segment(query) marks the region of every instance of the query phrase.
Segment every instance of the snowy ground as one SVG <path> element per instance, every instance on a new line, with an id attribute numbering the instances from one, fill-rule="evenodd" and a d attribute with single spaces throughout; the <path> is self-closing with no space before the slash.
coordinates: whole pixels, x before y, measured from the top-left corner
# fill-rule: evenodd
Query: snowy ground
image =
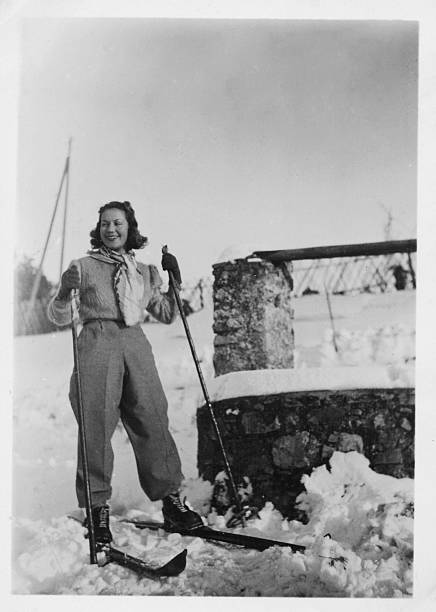
<path id="1" fill-rule="evenodd" d="M 176 535 L 157 537 L 155 533 L 136 530 L 116 521 L 116 517 L 130 515 L 160 518 L 160 504 L 148 502 L 139 487 L 131 448 L 121 427 L 114 435 L 115 465 L 112 506 L 113 529 L 118 547 L 159 560 L 184 547 L 188 548 L 187 569 L 181 576 L 156 582 L 148 580 L 139 581 L 125 569 L 111 565 L 102 569 L 87 565 L 88 547 L 80 525 L 64 517 L 75 508 L 74 481 L 76 444 L 76 425 L 66 397 L 72 361 L 71 335 L 69 331 L 54 334 L 15 338 L 13 554 L 13 592 L 23 594 L 96 594 L 342 597 L 406 597 L 412 594 L 412 566 L 413 480 L 399 480 L 373 473 L 363 455 L 336 453 L 331 472 L 319 467 L 305 482 L 306 492 L 301 500 L 310 515 L 309 525 L 286 521 L 268 504 L 259 518 L 247 528 L 249 532 L 307 545 L 306 554 L 293 554 L 285 549 L 271 549 L 265 552 L 235 550 Z M 415 294 L 409 291 L 390 294 L 353 297 L 334 296 L 332 302 L 340 357 L 333 350 L 327 305 L 324 296 L 308 296 L 294 301 L 298 385 L 330 372 L 330 385 L 335 387 L 335 373 L 348 369 L 360 381 L 370 370 L 393 384 L 413 385 L 415 310 Z M 196 509 L 206 514 L 212 486 L 197 479 L 195 413 L 201 393 L 180 320 L 170 326 L 147 324 L 143 329 L 151 341 L 168 400 L 171 429 L 181 454 L 188 498 Z M 212 312 L 207 308 L 188 319 L 207 380 L 212 378 Z M 208 520 L 220 526 L 220 518 L 210 515 Z M 332 563 L 331 557 L 343 557 L 344 561 Z"/>

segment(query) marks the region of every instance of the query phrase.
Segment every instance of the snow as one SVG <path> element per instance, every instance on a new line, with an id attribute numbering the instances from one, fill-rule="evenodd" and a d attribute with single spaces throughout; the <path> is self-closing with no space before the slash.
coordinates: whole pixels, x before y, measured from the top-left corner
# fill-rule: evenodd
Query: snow
<path id="1" fill-rule="evenodd" d="M 13 593 L 20 594 L 57 594 L 318 597 L 410 597 L 412 593 L 413 515 L 413 481 L 373 473 L 365 457 L 355 452 L 334 454 L 330 471 L 321 466 L 304 478 L 305 491 L 299 501 L 308 513 L 310 522 L 286 521 L 269 502 L 246 528 L 247 533 L 306 545 L 305 555 L 281 547 L 260 552 L 213 545 L 197 538 L 140 531 L 118 520 L 125 516 L 161 519 L 160 502 L 149 502 L 139 487 L 132 450 L 121 426 L 114 434 L 115 468 L 113 480 L 112 525 L 117 547 L 160 562 L 183 548 L 188 548 L 187 570 L 178 577 L 156 581 L 140 580 L 127 570 L 112 564 L 102 567 L 88 565 L 89 549 L 81 525 L 65 516 L 77 508 L 74 492 L 76 424 L 66 397 L 72 364 L 71 333 L 64 332 L 15 339 L 14 407 Z M 295 334 L 298 360 L 295 371 L 270 371 L 230 374 L 213 381 L 211 311 L 207 308 L 188 319 L 209 389 L 214 399 L 243 394 L 273 393 L 301 389 L 413 385 L 414 343 L 414 292 L 355 298 L 333 297 L 332 306 L 337 315 L 336 336 L 339 352 L 331 351 L 332 341 L 327 308 L 322 309 L 318 295 L 295 300 Z M 223 528 L 223 518 L 208 512 L 212 485 L 199 479 L 196 468 L 196 412 L 200 388 L 180 320 L 170 326 L 143 325 L 152 346 L 168 399 L 171 429 L 179 449 L 185 476 L 184 491 L 193 507 L 207 517 L 209 523 Z"/>
<path id="2" fill-rule="evenodd" d="M 355 452 L 346 454 L 337 452 L 332 458 L 330 473 L 323 465 L 303 480 L 307 491 L 300 496 L 300 505 L 308 511 L 309 521 L 306 526 L 296 521 L 285 521 L 269 502 L 245 531 L 251 535 L 269 536 L 283 541 L 304 544 L 308 549 L 303 553 L 295 553 L 285 548 L 273 548 L 263 552 L 229 549 L 204 542 L 199 538 L 140 531 L 113 518 L 113 530 L 119 549 L 124 547 L 137 556 L 146 555 L 149 560 L 162 563 L 185 546 L 188 550 L 189 569 L 180 576 L 156 582 L 148 580 L 139 581 L 128 571 L 112 564 L 101 569 L 87 565 L 89 550 L 81 525 L 63 516 L 45 522 L 18 518 L 15 526 L 21 536 L 23 550 L 17 557 L 15 592 L 26 593 L 180 595 L 333 597 L 338 596 L 402 597 L 412 593 L 413 520 L 410 514 L 413 501 L 413 481 L 409 479 L 400 480 L 373 473 L 365 457 Z M 142 517 L 161 518 L 155 503 L 150 505 Z M 127 516 L 138 517 L 138 512 L 130 511 Z"/>
<path id="3" fill-rule="evenodd" d="M 268 395 L 275 393 L 295 392 L 299 391 L 379 388 L 389 388 L 395 386 L 413 386 L 414 368 L 409 366 L 396 370 L 378 366 L 344 367 L 327 366 L 323 368 L 316 368 L 242 371 L 230 373 L 217 377 L 211 382 L 209 391 L 212 401 L 218 401 L 230 398 L 251 396 Z"/>
<path id="4" fill-rule="evenodd" d="M 236 244 L 225 248 L 215 262 L 215 264 L 227 262 L 232 262 L 239 259 L 246 259 L 256 251 L 256 249 L 259 250 L 259 247 L 253 244 Z"/>

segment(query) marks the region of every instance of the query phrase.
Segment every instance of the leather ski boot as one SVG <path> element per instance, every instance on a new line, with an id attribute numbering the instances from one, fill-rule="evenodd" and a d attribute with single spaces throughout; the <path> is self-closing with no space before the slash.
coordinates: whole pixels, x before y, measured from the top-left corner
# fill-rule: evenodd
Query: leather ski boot
<path id="1" fill-rule="evenodd" d="M 110 530 L 109 521 L 109 505 L 103 505 L 101 506 L 97 506 L 92 508 L 92 517 L 96 542 L 103 544 L 107 544 L 111 542 L 113 538 Z M 83 524 L 87 528 L 87 517 Z"/>
<path id="2" fill-rule="evenodd" d="M 203 522 L 199 514 L 193 511 L 183 502 L 180 499 L 179 493 L 177 492 L 167 495 L 162 501 L 163 504 L 162 509 L 165 525 L 171 529 L 177 529 L 191 531 L 203 526 Z"/>

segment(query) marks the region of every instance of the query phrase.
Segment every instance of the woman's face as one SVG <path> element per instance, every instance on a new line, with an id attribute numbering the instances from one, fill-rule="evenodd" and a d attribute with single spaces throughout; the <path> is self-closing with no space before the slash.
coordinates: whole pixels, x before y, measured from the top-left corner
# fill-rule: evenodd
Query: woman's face
<path id="1" fill-rule="evenodd" d="M 116 208 L 106 209 L 101 215 L 100 224 L 100 237 L 104 245 L 109 248 L 120 253 L 124 253 L 128 234 L 128 222 L 124 211 Z"/>

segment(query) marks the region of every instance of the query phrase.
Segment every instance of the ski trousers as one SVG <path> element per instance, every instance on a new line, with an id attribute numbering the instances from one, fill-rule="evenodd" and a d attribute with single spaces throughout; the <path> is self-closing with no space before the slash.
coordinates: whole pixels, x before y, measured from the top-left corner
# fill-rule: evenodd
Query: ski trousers
<path id="1" fill-rule="evenodd" d="M 92 502 L 93 506 L 103 505 L 110 499 L 112 491 L 111 484 L 114 457 L 111 440 L 120 417 L 133 448 L 141 487 L 151 500 L 157 500 L 178 489 L 183 478 L 179 455 L 174 441 L 168 429 L 167 402 L 157 370 L 150 344 L 139 325 L 127 327 L 121 322 L 111 320 L 97 319 L 85 323 L 78 339 L 78 353 L 86 436 Z M 79 506 L 85 507 L 85 485 L 83 476 L 81 448 L 79 443 L 76 478 L 76 490 Z M 70 403 L 78 421 L 78 407 L 76 380 L 73 372 L 70 383 Z"/>

